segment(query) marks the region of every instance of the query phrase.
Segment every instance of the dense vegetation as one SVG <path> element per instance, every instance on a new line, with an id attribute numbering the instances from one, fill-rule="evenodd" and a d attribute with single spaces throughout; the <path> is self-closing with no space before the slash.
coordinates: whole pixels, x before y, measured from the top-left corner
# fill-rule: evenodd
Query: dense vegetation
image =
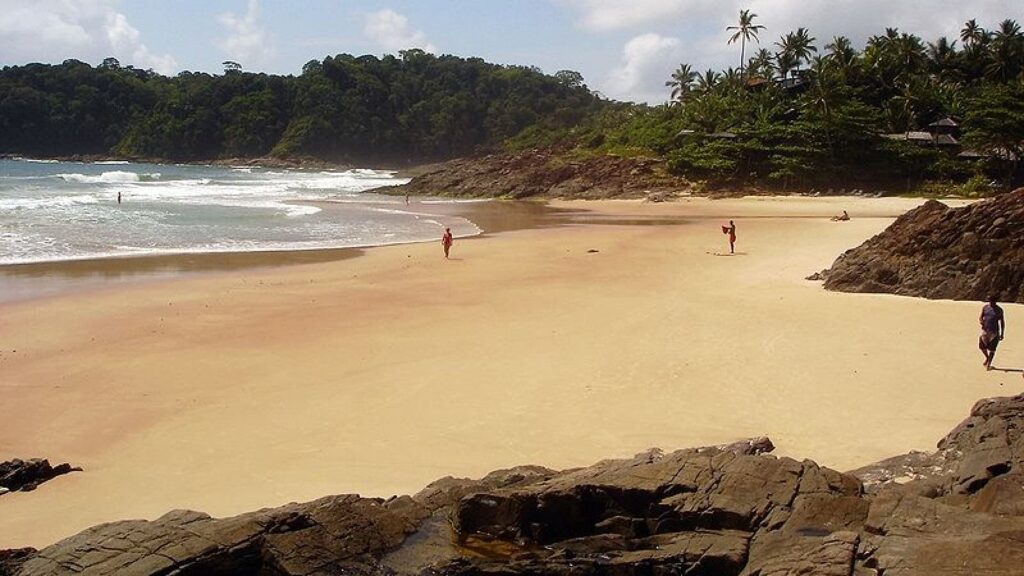
<path id="1" fill-rule="evenodd" d="M 339 55 L 307 63 L 298 77 L 246 73 L 228 61 L 223 75 L 186 72 L 171 78 L 106 61 L 96 68 L 72 59 L 56 66 L 38 64 L 0 69 L 0 152 L 43 155 L 93 154 L 183 160 L 247 157 L 317 158 L 332 161 L 417 161 L 450 158 L 499 149 L 550 147 L 567 156 L 631 155 L 664 158 L 669 171 L 716 186 L 765 186 L 778 189 L 873 188 L 903 191 L 933 185 L 981 194 L 1021 183 L 1024 151 L 1024 34 L 1016 21 L 1006 19 L 990 32 L 971 19 L 957 39 L 940 38 L 931 43 L 893 28 L 870 38 L 861 50 L 842 36 L 820 44 L 805 27 L 784 35 L 769 48 L 752 49 L 766 31 L 746 9 L 730 32 L 729 44 L 738 44 L 741 68 L 699 73 L 682 63 L 666 84 L 672 96 L 664 106 L 609 102 L 589 91 L 578 73 L 565 70 L 550 77 L 531 67 L 490 65 L 479 59 L 429 55 L 416 49 L 385 57 Z"/>
<path id="2" fill-rule="evenodd" d="M 0 152 L 43 155 L 95 154 L 185 160 L 264 156 L 313 157 L 330 160 L 432 159 L 459 156 L 494 147 L 528 127 L 559 130 L 575 125 L 600 104 L 576 72 L 564 71 L 550 77 L 531 67 L 490 65 L 479 59 L 432 55 L 412 49 L 394 57 L 340 55 L 306 63 L 300 76 L 280 76 L 242 72 L 237 64 L 226 61 L 224 75 L 184 72 L 171 79 L 145 70 L 123 67 L 112 57 L 96 67 L 71 59 L 59 65 L 31 64 L 0 69 Z"/>
<path id="3" fill-rule="evenodd" d="M 748 48 L 765 29 L 753 22 L 757 16 L 743 10 L 730 42 L 739 42 L 742 68 L 696 73 L 689 65 L 681 64 L 666 84 L 671 90 L 671 104 L 655 107 L 622 105 L 606 107 L 567 133 L 525 133 L 513 141 L 520 148 L 567 138 L 577 145 L 575 153 L 653 154 L 667 158 L 672 172 L 729 185 L 766 185 L 780 188 L 863 187 L 918 188 L 922 181 L 956 186 L 969 193 L 981 193 L 1022 181 L 1020 157 L 1024 156 L 1024 35 L 1015 20 L 1005 20 L 991 33 L 972 20 L 966 24 L 959 40 L 941 38 L 931 43 L 892 28 L 870 39 L 860 51 L 845 37 L 833 38 L 819 51 L 816 39 L 804 27 L 781 37 L 772 50 L 761 48 L 746 58 Z M 954 141 L 921 142 L 906 138 L 910 131 L 952 135 Z M 952 117 L 956 127 L 932 127 L 933 123 Z"/>

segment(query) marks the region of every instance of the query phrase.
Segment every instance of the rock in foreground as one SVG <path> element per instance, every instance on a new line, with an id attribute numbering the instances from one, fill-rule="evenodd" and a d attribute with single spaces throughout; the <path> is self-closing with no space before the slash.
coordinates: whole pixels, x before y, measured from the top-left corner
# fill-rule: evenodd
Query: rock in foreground
<path id="1" fill-rule="evenodd" d="M 259 576 L 355 574 L 495 575 L 645 575 L 766 576 L 805 575 L 868 576 L 1024 574 L 1024 395 L 979 401 L 968 418 L 941 441 L 935 454 L 910 454 L 845 474 L 806 461 L 773 457 L 768 439 L 668 453 L 653 450 L 629 459 L 604 461 L 587 468 L 557 472 L 534 466 L 496 472 L 478 481 L 444 478 L 415 495 L 386 500 L 339 496 L 217 520 L 196 512 L 176 511 L 154 521 L 126 521 L 97 526 L 40 551 L 20 551 L 0 557 L 0 571 L 25 576 L 48 574 L 226 575 Z"/>
<path id="2" fill-rule="evenodd" d="M 1024 302 L 1024 188 L 962 208 L 951 208 L 933 199 L 900 217 L 887 229 L 858 247 L 847 251 L 836 260 L 831 269 L 823 273 L 826 289 L 850 292 L 889 293 L 938 299 L 983 300 L 990 293 L 999 294 L 1002 301 Z"/>
<path id="3" fill-rule="evenodd" d="M 29 491 L 33 490 L 43 483 L 55 477 L 75 471 L 81 471 L 81 468 L 73 467 L 67 463 L 51 466 L 48 460 L 37 458 L 27 460 L 15 459 L 0 463 L 0 495 L 9 491 Z"/>

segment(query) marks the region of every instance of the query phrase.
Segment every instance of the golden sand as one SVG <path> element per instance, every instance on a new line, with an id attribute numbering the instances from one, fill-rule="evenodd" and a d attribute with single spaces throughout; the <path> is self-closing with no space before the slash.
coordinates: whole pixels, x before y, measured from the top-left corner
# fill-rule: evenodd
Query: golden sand
<path id="1" fill-rule="evenodd" d="M 1018 393 L 1024 386 L 1019 374 L 983 371 L 976 345 L 979 304 L 828 292 L 804 278 L 883 228 L 918 200 L 751 198 L 719 201 L 554 203 L 556 207 L 648 219 L 684 217 L 685 224 L 656 226 L 582 224 L 502 233 L 457 241 L 447 262 L 437 243 L 375 248 L 356 258 L 272 268 L 254 268 L 131 284 L 0 306 L 0 459 L 38 456 L 82 466 L 86 471 L 57 478 L 33 492 L 0 496 L 0 547 L 46 545 L 96 523 L 129 518 L 152 518 L 176 507 L 221 515 L 348 491 L 377 496 L 414 492 L 441 475 L 478 476 L 497 468 L 530 463 L 564 469 L 657 446 L 671 450 L 768 434 L 780 452 L 844 470 L 910 450 L 929 450 L 981 397 Z M 1022 307 L 1006 306 L 1009 334 L 996 361 L 1024 363 L 1021 340 L 1013 337 Z M 738 223 L 738 254 L 730 257 L 719 226 L 731 217 Z M 852 222 L 827 221 L 846 208 Z"/>

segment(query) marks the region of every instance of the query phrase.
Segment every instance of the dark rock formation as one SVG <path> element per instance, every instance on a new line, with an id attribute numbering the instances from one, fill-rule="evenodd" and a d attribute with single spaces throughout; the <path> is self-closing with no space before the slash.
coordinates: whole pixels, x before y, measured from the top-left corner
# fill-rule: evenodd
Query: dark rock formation
<path id="1" fill-rule="evenodd" d="M 557 150 L 539 149 L 511 154 L 497 154 L 479 158 L 453 160 L 432 167 L 414 178 L 407 185 L 380 189 L 381 193 L 489 198 L 495 197 L 519 199 L 533 197 L 556 198 L 651 198 L 660 201 L 674 196 L 678 191 L 689 189 L 687 180 L 668 174 L 663 161 L 655 159 L 602 156 L 577 160 L 566 160 Z"/>
<path id="2" fill-rule="evenodd" d="M 826 289 L 851 292 L 889 293 L 945 299 L 982 300 L 990 293 L 999 294 L 1002 301 L 1024 302 L 1024 188 L 1013 192 L 965 207 L 953 209 L 933 199 L 900 217 L 885 231 L 841 255 L 824 275 Z"/>
<path id="3" fill-rule="evenodd" d="M 0 550 L 0 576 L 10 576 L 16 573 L 24 562 L 39 552 L 33 548 L 19 548 L 21 549 Z"/>
<path id="4" fill-rule="evenodd" d="M 15 459 L 0 463 L 0 495 L 9 491 L 30 491 L 36 489 L 38 485 L 55 477 L 75 471 L 81 471 L 81 468 L 73 467 L 66 462 L 55 467 L 51 466 L 47 459 L 36 459 L 27 460 Z"/>
<path id="5" fill-rule="evenodd" d="M 979 401 L 968 418 L 941 441 L 935 454 L 912 453 L 844 474 L 809 462 L 770 456 L 771 442 L 765 437 L 723 446 L 666 453 L 654 449 L 629 459 L 604 461 L 587 468 L 557 472 L 536 466 L 497 471 L 480 480 L 442 478 L 415 495 L 382 500 L 343 495 L 218 520 L 197 512 L 175 511 L 155 521 L 125 521 L 98 526 L 37 552 L 31 550 L 0 552 L 0 575 L 31 576 L 46 574 L 226 575 L 257 576 L 357 574 L 448 576 L 576 575 L 853 576 L 939 576 L 1024 573 L 1024 395 Z"/>

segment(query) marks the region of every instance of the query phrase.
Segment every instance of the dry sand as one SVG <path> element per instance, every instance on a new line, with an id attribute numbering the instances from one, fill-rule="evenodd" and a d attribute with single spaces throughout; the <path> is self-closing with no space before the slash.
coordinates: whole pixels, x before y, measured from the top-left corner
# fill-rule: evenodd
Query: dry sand
<path id="1" fill-rule="evenodd" d="M 696 199 L 671 203 L 603 202 L 555 206 L 649 219 L 685 216 L 687 224 L 659 226 L 588 224 L 500 233 L 456 242 L 449 262 L 435 244 L 377 248 L 353 259 L 268 269 L 236 270 L 0 305 L 0 459 L 39 456 L 83 466 L 86 472 L 60 477 L 31 492 L 0 496 L 0 547 L 42 546 L 101 521 L 155 517 L 173 508 L 193 508 L 219 516 L 347 491 L 380 496 L 410 492 L 443 475 L 479 476 L 493 469 L 531 462 L 561 469 L 658 447 L 670 450 L 769 434 L 780 452 L 844 470 L 910 450 L 928 450 L 982 397 L 1021 392 L 1020 373 L 984 372 L 976 345 L 979 304 L 828 292 L 803 277 L 828 266 L 838 254 L 885 228 L 894 216 L 919 203 L 915 200 L 756 198 L 715 201 Z M 1020 306 L 1007 306 L 1009 333 L 996 365 L 1024 364 L 1024 339 L 1013 336 L 1024 318 Z M 719 225 L 730 217 L 737 219 L 739 254 L 730 257 Z M 834 224 L 823 218 L 846 208 L 854 221 Z"/>

